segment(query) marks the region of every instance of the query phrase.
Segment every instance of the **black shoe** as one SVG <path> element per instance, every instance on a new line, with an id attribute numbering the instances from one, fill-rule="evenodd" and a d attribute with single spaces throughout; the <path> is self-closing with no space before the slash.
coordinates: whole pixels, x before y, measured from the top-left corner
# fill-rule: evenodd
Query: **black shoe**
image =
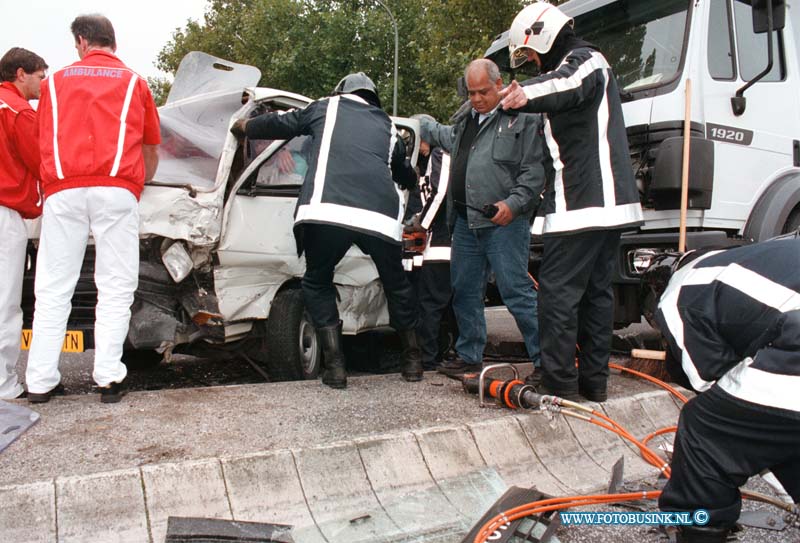
<path id="1" fill-rule="evenodd" d="M 468 373 L 479 373 L 483 368 L 482 364 L 469 364 L 459 358 L 442 362 L 436 369 L 438 373 L 449 376 L 456 376 Z"/>
<path id="2" fill-rule="evenodd" d="M 420 350 L 416 333 L 414 329 L 398 331 L 402 347 L 402 367 L 401 374 L 403 379 L 408 382 L 417 382 L 423 380 L 423 368 Z"/>
<path id="3" fill-rule="evenodd" d="M 103 403 L 118 403 L 125 394 L 124 385 L 125 379 L 121 382 L 113 382 L 107 386 L 103 387 L 98 387 L 101 395 L 100 400 Z"/>
<path id="4" fill-rule="evenodd" d="M 542 379 L 542 370 L 537 368 L 538 369 L 534 369 L 534 372 L 528 375 L 524 380 L 525 384 L 536 388 L 540 387 Z"/>
<path id="5" fill-rule="evenodd" d="M 599 403 L 607 401 L 608 398 L 606 389 L 595 389 L 579 388 L 579 394 L 589 401 L 595 402 Z"/>
<path id="6" fill-rule="evenodd" d="M 322 344 L 324 369 L 321 379 L 323 384 L 335 389 L 344 389 L 347 385 L 347 376 L 344 357 L 341 344 L 341 336 L 342 322 L 340 321 L 337 325 L 317 328 L 317 331 Z"/>
<path id="7" fill-rule="evenodd" d="M 35 393 L 27 392 L 27 398 L 29 403 L 48 403 L 52 396 L 63 396 L 65 393 L 63 384 L 59 382 L 54 388 L 47 392 L 43 393 Z"/>

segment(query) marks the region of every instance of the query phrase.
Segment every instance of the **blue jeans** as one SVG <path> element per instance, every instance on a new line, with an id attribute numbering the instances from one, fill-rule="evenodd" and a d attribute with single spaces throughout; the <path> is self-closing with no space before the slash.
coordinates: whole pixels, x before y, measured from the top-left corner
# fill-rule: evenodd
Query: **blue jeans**
<path id="1" fill-rule="evenodd" d="M 526 217 L 519 217 L 507 226 L 497 226 L 471 230 L 462 216 L 457 216 L 452 239 L 451 262 L 451 278 L 453 293 L 453 306 L 459 330 L 456 352 L 468 364 L 480 364 L 482 360 L 487 337 L 484 309 L 485 288 L 490 269 L 494 272 L 497 286 L 506 306 L 515 319 L 518 327 L 523 336 L 528 354 L 535 366 L 539 366 L 539 344 L 537 295 L 527 271 L 530 239 L 530 226 Z"/>

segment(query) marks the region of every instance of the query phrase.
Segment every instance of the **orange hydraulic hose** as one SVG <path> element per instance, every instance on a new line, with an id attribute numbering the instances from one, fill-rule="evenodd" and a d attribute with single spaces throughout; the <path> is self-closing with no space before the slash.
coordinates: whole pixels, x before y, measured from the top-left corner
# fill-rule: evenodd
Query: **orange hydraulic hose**
<path id="1" fill-rule="evenodd" d="M 647 499 L 656 499 L 661 495 L 661 491 L 643 491 L 641 492 L 614 494 L 603 494 L 584 496 L 571 496 L 541 500 L 516 507 L 500 513 L 485 523 L 474 538 L 473 543 L 485 543 L 490 535 L 502 525 L 524 517 L 536 514 L 575 507 Z M 647 443 L 656 436 L 677 431 L 675 426 L 660 429 L 650 434 L 641 440 L 637 440 L 627 429 L 603 413 L 592 409 L 588 409 L 572 402 L 564 402 L 561 406 L 575 408 L 592 414 L 596 419 L 568 411 L 560 411 L 565 415 L 569 415 L 589 422 L 612 432 L 636 445 L 645 461 L 657 468 L 668 478 L 670 474 L 670 468 L 667 462 L 657 453 L 648 447 Z M 685 404 L 689 399 L 669 384 L 651 376 L 610 362 L 609 367 L 620 371 L 629 373 L 653 383 L 668 391 Z M 529 273 L 535 289 L 539 290 L 539 285 L 535 278 Z"/>
<path id="2" fill-rule="evenodd" d="M 635 493 L 617 494 L 606 494 L 586 496 L 571 496 L 537 501 L 502 512 L 486 522 L 476 536 L 473 543 L 485 543 L 490 535 L 502 525 L 527 516 L 574 507 L 612 503 L 642 499 L 657 499 L 661 491 L 644 491 Z M 657 468 L 668 478 L 670 474 L 669 465 L 661 456 L 647 446 L 648 442 L 656 436 L 676 431 L 675 426 L 660 429 L 650 434 L 641 440 L 637 440 L 627 429 L 603 413 L 595 410 L 584 409 L 581 410 L 590 412 L 595 418 L 587 417 L 566 411 L 561 413 L 575 416 L 612 432 L 636 445 L 645 461 Z M 684 403 L 689 400 L 673 387 L 662 381 L 646 374 L 615 364 L 608 364 L 611 368 L 632 374 L 651 382 L 667 390 Z"/>
<path id="3" fill-rule="evenodd" d="M 609 368 L 618 370 L 635 375 L 639 377 L 655 384 L 663 388 L 668 391 L 684 403 L 688 402 L 688 398 L 681 393 L 676 389 L 668 384 L 656 378 L 644 373 L 613 363 L 609 363 Z"/>
<path id="4" fill-rule="evenodd" d="M 656 499 L 662 491 L 643 491 L 630 493 L 589 495 L 590 496 L 571 496 L 541 500 L 510 509 L 495 516 L 486 523 L 478 533 L 473 541 L 475 543 L 484 543 L 489 536 L 498 528 L 504 524 L 523 517 L 550 511 L 564 509 L 573 507 L 645 499 Z"/>
<path id="5" fill-rule="evenodd" d="M 652 439 L 657 436 L 662 435 L 668 433 L 673 433 L 677 431 L 677 426 L 672 426 L 663 428 L 662 428 L 650 434 L 642 439 L 642 444 L 646 444 Z"/>
<path id="6" fill-rule="evenodd" d="M 643 458 L 649 463 L 660 470 L 665 476 L 669 477 L 670 471 L 668 463 L 655 452 L 651 449 L 643 442 L 638 440 L 634 437 L 623 427 L 604 414 L 597 411 L 592 411 L 594 415 L 610 424 L 611 426 L 606 425 L 594 420 L 590 420 L 592 423 L 605 428 L 611 431 L 633 443 L 639 448 Z"/>

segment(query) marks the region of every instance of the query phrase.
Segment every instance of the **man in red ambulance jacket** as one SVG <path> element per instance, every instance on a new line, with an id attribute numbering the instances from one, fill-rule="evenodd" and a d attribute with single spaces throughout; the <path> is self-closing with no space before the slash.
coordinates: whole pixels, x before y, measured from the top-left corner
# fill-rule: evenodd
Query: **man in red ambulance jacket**
<path id="1" fill-rule="evenodd" d="M 93 237 L 96 251 L 95 278 L 98 294 L 96 309 L 94 379 L 100 389 L 102 403 L 114 403 L 120 400 L 127 369 L 120 359 L 130 320 L 130 310 L 138 280 L 139 258 L 138 227 L 138 200 L 146 180 L 152 179 L 158 164 L 157 146 L 160 142 L 160 127 L 156 107 L 146 81 L 120 61 L 114 54 L 116 47 L 114 28 L 108 19 L 100 15 L 84 15 L 73 20 L 71 29 L 80 61 L 55 72 L 42 83 L 39 116 L 42 186 L 45 198 L 41 236 L 36 268 L 33 337 L 26 375 L 29 402 L 43 403 L 62 391 L 58 364 L 73 292 L 78 279 L 89 234 Z"/>
<path id="2" fill-rule="evenodd" d="M 0 399 L 13 399 L 21 396 L 24 391 L 17 378 L 16 365 L 19 354 L 22 313 L 20 305 L 27 241 L 27 231 L 23 219 L 38 217 L 41 213 L 41 200 L 38 188 L 39 156 L 37 115 L 28 101 L 39 98 L 40 84 L 48 66 L 41 57 L 23 48 L 14 47 L 5 53 L 0 62 L 0 158 L 0 231 L 4 235 L 0 246 L 0 269 L 6 275 L 0 283 Z"/>

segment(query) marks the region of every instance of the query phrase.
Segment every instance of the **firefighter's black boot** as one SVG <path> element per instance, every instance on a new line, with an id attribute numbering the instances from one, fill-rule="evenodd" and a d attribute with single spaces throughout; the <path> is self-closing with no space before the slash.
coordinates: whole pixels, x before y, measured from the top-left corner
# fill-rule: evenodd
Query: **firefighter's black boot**
<path id="1" fill-rule="evenodd" d="M 421 381 L 423 377 L 423 368 L 421 354 L 417 339 L 416 333 L 414 329 L 398 331 L 402 347 L 402 369 L 401 374 L 404 380 L 411 382 Z"/>
<path id="2" fill-rule="evenodd" d="M 341 346 L 341 332 L 342 324 L 340 320 L 338 325 L 318 328 L 317 331 L 322 344 L 324 370 L 322 376 L 322 383 L 332 388 L 341 389 L 346 388 L 347 382 L 347 376 L 345 368 L 345 362 Z"/>
<path id="3" fill-rule="evenodd" d="M 681 526 L 677 532 L 677 543 L 725 543 L 729 533 L 729 529 L 721 527 L 699 526 Z"/>

